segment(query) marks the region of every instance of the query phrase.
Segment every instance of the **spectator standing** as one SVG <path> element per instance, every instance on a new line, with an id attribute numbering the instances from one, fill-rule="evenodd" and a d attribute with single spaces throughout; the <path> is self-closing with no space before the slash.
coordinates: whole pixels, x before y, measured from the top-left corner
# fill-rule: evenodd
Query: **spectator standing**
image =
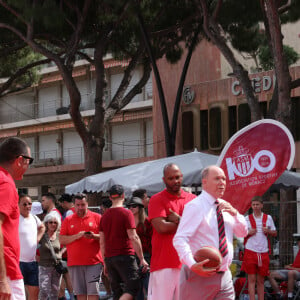
<path id="1" fill-rule="evenodd" d="M 101 199 L 100 210 L 101 215 L 103 215 L 112 205 L 112 201 L 107 197 L 105 197 Z"/>
<path id="2" fill-rule="evenodd" d="M 101 279 L 106 291 L 106 297 L 100 299 L 108 299 L 112 297 L 112 293 L 110 280 L 108 274 L 107 274 L 104 272 L 102 272 L 101 277 Z M 112 205 L 112 201 L 108 198 L 110 197 L 104 197 L 101 199 L 100 210 L 101 215 L 103 215 Z"/>
<path id="3" fill-rule="evenodd" d="M 132 213 L 133 213 L 136 227 L 136 231 L 141 241 L 143 252 L 144 257 L 148 264 L 150 264 L 152 249 L 151 245 L 152 233 L 153 232 L 151 223 L 146 216 L 145 212 L 144 205 L 141 199 L 137 197 L 132 197 L 127 204 L 127 206 Z M 142 300 L 147 299 L 148 288 L 149 280 L 149 271 L 141 275 L 141 283 L 139 292 L 137 298 L 138 300 Z M 145 297 L 144 295 L 145 292 Z"/>
<path id="4" fill-rule="evenodd" d="M 137 294 L 139 290 L 139 284 L 138 267 L 135 256 L 135 252 L 139 259 L 142 272 L 147 271 L 148 265 L 144 259 L 140 240 L 135 230 L 136 226 L 132 212 L 123 207 L 124 199 L 124 188 L 120 185 L 113 185 L 110 190 L 110 198 L 112 202 L 112 207 L 106 211 L 101 220 L 100 227 L 100 242 L 101 252 L 105 260 L 105 271 L 107 270 L 111 281 L 111 285 L 113 293 L 113 300 L 132 300 Z"/>
<path id="5" fill-rule="evenodd" d="M 137 197 L 141 199 L 144 206 L 145 211 L 147 212 L 149 203 L 149 199 L 151 198 L 148 197 L 146 189 L 138 189 L 134 191 L 133 190 L 132 197 Z"/>
<path id="6" fill-rule="evenodd" d="M 60 211 L 56 208 L 56 205 L 57 201 L 55 195 L 52 193 L 49 192 L 42 195 L 42 199 L 41 202 L 42 208 L 45 214 L 49 214 L 50 213 L 61 219 L 61 223 L 62 221 L 62 215 Z"/>
<path id="7" fill-rule="evenodd" d="M 54 266 L 55 262 L 50 248 L 49 243 L 51 244 L 55 254 L 57 260 L 61 260 L 62 252 L 59 241 L 58 234 L 61 224 L 60 216 L 59 218 L 56 214 L 47 214 L 44 219 L 44 223 L 46 227 L 46 231 L 41 240 L 40 239 L 39 256 L 39 300 L 57 300 L 60 285 L 60 281 L 62 276 L 56 270 Z"/>
<path id="8" fill-rule="evenodd" d="M 183 191 L 181 187 L 183 176 L 178 166 L 174 164 L 169 164 L 164 167 L 163 174 L 163 180 L 166 187 L 162 192 L 158 193 L 151 197 L 148 208 L 149 218 L 153 227 L 152 246 L 152 254 L 150 268 L 150 277 L 148 291 L 148 300 L 154 300 L 161 299 L 168 300 L 177 299 L 178 295 L 177 285 L 178 285 L 181 263 L 172 242 L 174 236 L 178 226 L 185 204 L 197 197 L 190 193 Z"/>
<path id="9" fill-rule="evenodd" d="M 202 194 L 185 206 L 181 220 L 173 241 L 174 245 L 183 264 L 180 277 L 180 299 L 186 299 L 193 300 L 204 299 L 209 300 L 218 299 L 222 300 L 229 299 L 234 300 L 235 298 L 232 277 L 229 267 L 232 261 L 233 255 L 233 233 L 238 237 L 244 237 L 247 233 L 247 226 L 245 218 L 225 200 L 220 199 L 224 194 L 226 186 L 226 178 L 222 169 L 216 166 L 212 166 L 205 168 L 202 172 Z M 212 246 L 220 250 L 222 257 L 222 262 L 219 268 L 206 268 L 202 266 L 208 261 L 206 260 L 197 263 L 194 258 L 195 252 L 203 246 Z"/>
<path id="10" fill-rule="evenodd" d="M 25 292 L 23 279 L 19 264 L 20 247 L 19 234 L 19 218 L 18 195 L 14 180 L 21 180 L 28 167 L 33 161 L 30 150 L 26 142 L 21 139 L 14 137 L 4 139 L 0 146 L 0 232 L 0 299 L 25 300 Z"/>
<path id="11" fill-rule="evenodd" d="M 45 227 L 38 217 L 32 214 L 31 215 L 32 199 L 28 195 L 22 194 L 19 198 L 19 205 L 20 213 L 19 222 L 20 250 L 20 267 L 24 280 L 25 287 L 27 291 L 28 300 L 37 300 L 39 292 L 39 284 L 38 280 L 39 274 L 38 264 L 36 261 L 36 254 L 37 246 L 39 242 L 45 231 Z"/>
<path id="12" fill-rule="evenodd" d="M 257 288 L 258 300 L 264 300 L 264 278 L 269 275 L 269 257 L 270 245 L 269 236 L 275 237 L 277 233 L 272 217 L 262 212 L 263 206 L 263 201 L 260 196 L 256 196 L 251 201 L 251 206 L 254 213 L 247 216 L 246 219 L 248 226 L 248 234 L 245 240 L 245 250 L 241 270 L 245 271 L 248 275 L 248 289 L 250 300 L 255 300 L 255 285 L 257 282 Z"/>
<path id="13" fill-rule="evenodd" d="M 59 197 L 59 201 L 61 204 L 62 209 L 63 207 L 63 211 L 64 211 L 62 216 L 63 220 L 68 216 L 73 214 L 74 212 L 75 214 L 75 209 L 73 201 L 72 196 L 68 194 L 62 194 L 60 198 Z"/>
<path id="14" fill-rule="evenodd" d="M 89 210 L 87 199 L 85 194 L 76 194 L 74 198 L 75 213 L 67 217 L 63 222 L 60 234 L 60 243 L 67 246 L 68 260 L 68 267 L 74 292 L 78 300 L 83 300 L 87 299 L 92 300 L 99 300 L 99 282 L 102 270 L 103 259 L 100 252 L 99 239 L 99 229 L 101 216 L 100 215 Z"/>
<path id="15" fill-rule="evenodd" d="M 278 284 L 276 280 L 284 281 L 288 281 L 288 299 L 294 299 L 293 290 L 294 292 L 295 280 L 299 281 L 300 279 L 300 239 L 299 237 L 297 242 L 299 250 L 292 264 L 286 265 L 284 269 L 273 271 L 271 271 L 269 278 L 269 282 L 270 282 L 274 292 L 275 292 L 275 299 L 284 299 L 284 295 L 281 295 L 280 290 Z"/>
<path id="16" fill-rule="evenodd" d="M 62 219 L 64 220 L 67 216 L 71 215 L 76 212 L 75 211 L 73 200 L 71 195 L 69 194 L 62 194 L 60 198 L 57 200 L 60 202 L 62 210 Z M 71 300 L 73 300 L 74 296 L 73 289 L 69 272 L 66 272 L 62 277 L 59 294 L 58 300 L 64 300 L 66 299 L 65 294 L 65 289 L 67 288 Z M 66 250 L 63 254 L 62 259 L 67 262 L 67 252 Z"/>

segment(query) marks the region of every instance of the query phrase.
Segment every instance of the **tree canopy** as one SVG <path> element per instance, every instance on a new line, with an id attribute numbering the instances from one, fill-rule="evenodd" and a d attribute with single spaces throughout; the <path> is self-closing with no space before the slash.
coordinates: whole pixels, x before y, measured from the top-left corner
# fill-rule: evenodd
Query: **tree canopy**
<path id="1" fill-rule="evenodd" d="M 63 0 L 56 1 L 48 0 L 41 1 L 31 0 L 0 0 L 0 46 L 9 51 L 9 47 L 16 47 L 16 45 L 25 45 L 48 61 L 54 62 L 62 76 L 70 97 L 70 113 L 76 129 L 83 142 L 85 153 L 86 174 L 88 175 L 100 172 L 102 164 L 102 152 L 105 142 L 104 137 L 105 127 L 115 114 L 128 104 L 134 96 L 141 92 L 143 87 L 149 78 L 151 70 L 150 62 L 139 26 L 137 12 L 143 16 L 146 28 L 149 33 L 155 59 L 165 56 L 174 63 L 181 57 L 182 45 L 189 45 L 192 40 L 195 24 L 191 10 L 193 2 L 183 2 L 178 0 L 164 1 L 153 1 L 149 0 L 141 1 L 117 0 L 113 1 L 107 0 L 79 0 L 75 1 Z M 95 67 L 96 80 L 95 97 L 95 114 L 90 123 L 86 125 L 79 110 L 81 97 L 78 87 L 72 76 L 75 61 L 78 57 L 85 59 Z M 111 54 L 116 59 L 128 59 L 129 63 L 124 71 L 124 75 L 119 87 L 109 103 L 105 103 L 105 92 L 106 84 L 104 66 L 104 59 L 107 54 Z M 139 65 L 143 65 L 143 74 L 138 82 L 127 93 L 134 70 Z M 92 54 L 88 55 L 87 48 Z M 41 63 L 36 59 L 35 64 Z"/>

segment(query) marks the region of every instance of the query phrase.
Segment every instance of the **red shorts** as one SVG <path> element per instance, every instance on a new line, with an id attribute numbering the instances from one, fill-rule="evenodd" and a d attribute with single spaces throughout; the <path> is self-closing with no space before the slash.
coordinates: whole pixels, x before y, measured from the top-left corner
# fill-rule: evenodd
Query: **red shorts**
<path id="1" fill-rule="evenodd" d="M 269 261 L 270 263 L 269 257 L 269 253 L 259 253 L 251 251 L 252 250 L 245 249 L 241 270 L 245 271 L 248 274 L 259 274 L 262 276 L 268 276 L 270 272 L 269 271 Z"/>

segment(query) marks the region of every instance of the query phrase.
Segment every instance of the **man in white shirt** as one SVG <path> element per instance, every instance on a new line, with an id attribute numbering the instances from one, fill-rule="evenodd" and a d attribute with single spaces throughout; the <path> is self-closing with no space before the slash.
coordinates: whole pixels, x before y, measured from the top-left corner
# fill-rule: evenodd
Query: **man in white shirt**
<path id="1" fill-rule="evenodd" d="M 248 274 L 248 288 L 250 300 L 255 300 L 255 286 L 257 282 L 257 288 L 258 300 L 264 300 L 264 278 L 270 274 L 269 269 L 269 255 L 270 247 L 269 236 L 276 236 L 277 232 L 272 217 L 262 212 L 263 206 L 263 199 L 259 196 L 255 196 L 251 201 L 251 206 L 254 213 L 247 216 L 246 219 L 248 226 L 248 234 L 245 240 L 245 250 L 242 267 L 242 270 Z"/>
<path id="2" fill-rule="evenodd" d="M 180 299 L 187 299 L 191 300 L 204 299 L 208 300 L 213 299 L 235 299 L 231 273 L 229 269 L 233 256 L 233 233 L 238 237 L 243 237 L 247 235 L 247 226 L 245 218 L 234 208 L 227 201 L 220 199 L 224 194 L 226 186 L 226 177 L 222 169 L 216 166 L 209 166 L 202 171 L 202 194 L 190 202 L 185 207 L 177 231 L 173 240 L 174 247 L 177 251 L 181 261 L 184 264 L 181 270 L 180 281 Z M 225 228 L 226 252 L 221 250 L 223 258 L 220 267 L 216 268 L 205 268 L 204 265 L 208 260 L 196 263 L 193 256 L 195 252 L 204 246 L 212 246 L 219 249 L 219 233 L 217 215 L 217 208 L 221 214 Z"/>
<path id="3" fill-rule="evenodd" d="M 28 300 L 37 300 L 39 291 L 38 275 L 39 273 L 38 269 L 38 265 L 35 258 L 36 254 L 37 245 L 39 241 L 43 235 L 45 231 L 45 227 L 38 217 L 31 214 L 32 199 L 27 195 L 22 194 L 19 198 L 19 207 L 20 211 L 19 222 L 20 250 L 20 267 L 22 274 L 24 278 L 24 282 L 27 292 L 28 296 Z"/>

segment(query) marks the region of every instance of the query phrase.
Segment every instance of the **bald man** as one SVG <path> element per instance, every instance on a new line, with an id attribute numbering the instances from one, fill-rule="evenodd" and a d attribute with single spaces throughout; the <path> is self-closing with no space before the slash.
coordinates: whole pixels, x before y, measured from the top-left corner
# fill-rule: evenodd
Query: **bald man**
<path id="1" fill-rule="evenodd" d="M 211 166 L 204 169 L 202 173 L 202 194 L 186 205 L 176 234 L 173 241 L 174 245 L 183 264 L 181 271 L 179 288 L 180 292 L 180 299 L 187 299 L 191 300 L 204 299 L 208 300 L 217 299 L 223 300 L 227 299 L 234 300 L 235 298 L 231 274 L 229 269 L 233 256 L 233 233 L 238 237 L 243 237 L 247 235 L 247 224 L 245 218 L 234 208 L 226 201 L 221 199 L 225 191 L 226 185 L 226 177 L 222 169 L 216 166 Z M 197 263 L 193 256 L 195 252 L 203 246 L 212 246 L 220 250 L 222 257 L 222 264 L 217 268 L 207 268 L 203 267 L 207 260 Z"/>
<path id="2" fill-rule="evenodd" d="M 178 299 L 177 288 L 181 265 L 176 251 L 173 246 L 172 241 L 180 220 L 183 210 L 185 204 L 195 198 L 195 195 L 183 191 L 181 187 L 183 176 L 178 166 L 174 164 L 169 164 L 164 167 L 163 174 L 163 181 L 166 187 L 163 191 L 158 193 L 151 197 L 148 208 L 149 218 L 153 226 L 152 247 L 152 254 L 150 266 L 150 277 L 148 291 L 148 300 L 155 300 L 160 299 L 169 300 Z"/>

